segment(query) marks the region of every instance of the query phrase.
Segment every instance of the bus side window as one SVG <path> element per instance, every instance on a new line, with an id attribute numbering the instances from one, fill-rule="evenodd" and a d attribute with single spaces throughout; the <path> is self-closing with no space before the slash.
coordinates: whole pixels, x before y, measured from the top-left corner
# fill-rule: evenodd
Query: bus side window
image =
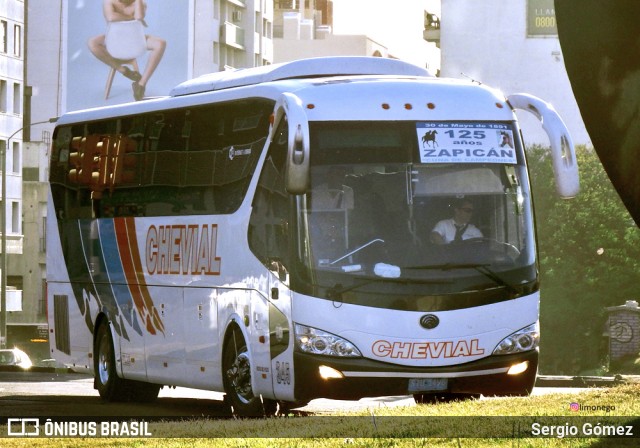
<path id="1" fill-rule="evenodd" d="M 266 267 L 273 271 L 278 271 L 281 280 L 284 280 L 289 269 L 288 248 L 289 196 L 285 189 L 284 178 L 287 149 L 286 145 L 287 139 L 277 138 L 284 131 L 280 129 L 270 146 L 258 183 L 255 196 L 252 205 L 252 213 L 250 218 L 248 239 L 250 248 Z"/>

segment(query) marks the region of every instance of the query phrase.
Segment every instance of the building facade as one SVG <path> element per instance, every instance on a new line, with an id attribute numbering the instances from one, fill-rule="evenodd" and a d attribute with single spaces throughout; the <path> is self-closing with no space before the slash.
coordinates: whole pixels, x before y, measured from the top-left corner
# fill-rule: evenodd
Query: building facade
<path id="1" fill-rule="evenodd" d="M 211 72 L 273 63 L 272 35 L 273 25 L 273 0 L 160 0 L 147 3 L 144 33 L 164 41 L 167 46 L 146 87 L 145 97 L 166 95 L 172 87 L 181 82 Z M 93 54 L 88 44 L 91 39 L 106 34 L 109 28 L 102 12 L 102 1 L 82 2 L 70 2 L 59 0 L 28 0 L 28 35 L 29 57 L 27 69 L 27 84 L 32 87 L 31 105 L 33 121 L 46 120 L 71 110 L 133 101 L 131 80 L 115 72 L 108 96 L 105 88 L 111 67 L 102 62 Z M 134 59 L 143 76 L 149 64 L 151 51 L 145 51 Z"/>
<path id="2" fill-rule="evenodd" d="M 23 139 L 21 131 L 24 108 L 23 100 L 24 82 L 24 35 L 25 27 L 24 4 L 23 0 L 5 0 L 0 8 L 0 154 L 3 170 L 2 175 L 4 183 L 1 213 L 6 221 L 6 227 L 0 231 L 6 244 L 6 254 L 2 254 L 6 266 L 1 267 L 5 269 L 0 278 L 4 286 L 6 305 L 5 309 L 0 310 L 0 321 L 3 328 L 13 312 L 18 313 L 23 309 L 22 290 L 18 281 L 12 277 L 9 266 L 10 254 L 22 254 L 22 234 L 21 171 L 22 167 L 21 158 Z M 5 328 L 0 329 L 0 341 L 4 347 L 9 341 L 4 332 Z"/>
<path id="3" fill-rule="evenodd" d="M 432 26 L 431 17 L 439 11 L 439 0 L 399 0 L 393 3 L 383 0 L 275 0 L 274 32 L 274 62 L 283 62 L 303 58 L 329 56 L 376 56 L 400 59 L 428 69 L 436 75 L 440 68 L 440 52 L 436 40 L 431 39 L 427 32 Z"/>
<path id="4" fill-rule="evenodd" d="M 553 0 L 441 0 L 441 34 L 442 76 L 458 78 L 469 78 L 496 88 L 507 94 L 522 92 L 530 93 L 550 102 L 560 114 L 567 125 L 576 144 L 591 144 L 581 117 L 564 65 L 562 51 L 558 37 Z M 534 117 L 527 113 L 518 113 L 527 143 L 548 146 L 548 138 Z"/>

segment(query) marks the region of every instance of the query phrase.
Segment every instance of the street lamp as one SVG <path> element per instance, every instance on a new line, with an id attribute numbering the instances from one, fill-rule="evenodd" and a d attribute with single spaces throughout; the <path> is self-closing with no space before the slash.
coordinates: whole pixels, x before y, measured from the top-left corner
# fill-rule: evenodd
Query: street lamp
<path id="1" fill-rule="evenodd" d="M 7 310 L 6 298 L 7 268 L 7 261 L 6 244 L 7 240 L 6 231 L 7 195 L 6 172 L 6 160 L 7 150 L 10 146 L 11 139 L 25 128 L 31 126 L 47 123 L 53 123 L 57 121 L 57 118 L 51 118 L 47 120 L 31 123 L 22 127 L 9 136 L 5 146 L 0 148 L 0 158 L 2 177 L 1 193 L 2 199 L 2 206 L 0 214 L 1 247 L 0 266 L 1 272 L 0 279 L 1 283 L 0 288 L 0 348 L 6 348 L 7 340 Z"/>

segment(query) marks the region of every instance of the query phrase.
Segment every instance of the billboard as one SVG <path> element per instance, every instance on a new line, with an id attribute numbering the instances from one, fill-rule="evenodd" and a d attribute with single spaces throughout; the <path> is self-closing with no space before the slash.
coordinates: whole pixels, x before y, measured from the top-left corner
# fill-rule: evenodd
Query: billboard
<path id="1" fill-rule="evenodd" d="M 556 22 L 554 0 L 527 0 L 527 34 L 529 37 L 552 36 L 557 36 L 557 26 Z"/>
<path id="2" fill-rule="evenodd" d="M 193 13 L 193 0 L 86 0 L 72 0 L 66 3 L 66 19 L 65 84 L 64 111 L 69 111 L 122 103 L 150 97 L 167 95 L 172 87 L 190 78 L 190 17 Z M 144 20 L 126 20 L 129 14 L 133 18 L 134 9 L 139 2 L 144 6 Z"/>

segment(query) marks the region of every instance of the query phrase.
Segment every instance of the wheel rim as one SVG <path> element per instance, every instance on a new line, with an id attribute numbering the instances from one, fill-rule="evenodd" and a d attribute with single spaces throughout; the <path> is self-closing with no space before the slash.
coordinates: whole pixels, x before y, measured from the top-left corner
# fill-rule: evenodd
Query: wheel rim
<path id="1" fill-rule="evenodd" d="M 237 354 L 229 368 L 226 372 L 227 377 L 232 388 L 237 396 L 242 402 L 247 403 L 253 398 L 253 394 L 251 386 L 251 371 L 249 358 L 247 352 L 245 351 Z"/>
<path id="2" fill-rule="evenodd" d="M 98 365 L 98 374 L 101 384 L 105 384 L 109 381 L 110 375 L 110 347 L 109 342 L 107 337 L 103 337 L 100 342 L 99 346 Z"/>

